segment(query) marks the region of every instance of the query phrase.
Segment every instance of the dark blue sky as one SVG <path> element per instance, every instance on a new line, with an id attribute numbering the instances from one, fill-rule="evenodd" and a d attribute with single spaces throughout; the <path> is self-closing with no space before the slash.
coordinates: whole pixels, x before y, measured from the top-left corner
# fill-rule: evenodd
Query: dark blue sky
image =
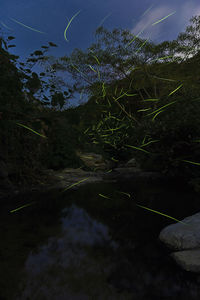
<path id="1" fill-rule="evenodd" d="M 102 25 L 110 31 L 115 28 L 127 29 L 136 36 L 141 30 L 145 30 L 138 36 L 142 38 L 150 38 L 154 42 L 159 43 L 163 41 L 177 39 L 179 33 L 184 31 L 189 24 L 189 19 L 193 16 L 200 15 L 200 4 L 199 0 L 127 0 L 103 0 L 99 1 L 95 0 L 26 0 L 1 0 L 0 21 L 0 26 L 3 32 L 7 35 L 13 35 L 16 39 L 9 44 L 15 44 L 16 48 L 9 48 L 9 52 L 20 56 L 19 60 L 25 62 L 31 52 L 39 50 L 42 45 L 46 45 L 50 41 L 58 45 L 58 47 L 53 47 L 45 54 L 59 57 L 70 54 L 74 48 L 85 50 L 95 41 L 94 33 L 98 26 Z M 66 33 L 67 42 L 64 37 L 64 33 L 69 21 L 76 13 L 77 15 L 72 21 Z M 70 104 L 77 104 L 80 100 L 80 94 L 77 94 L 75 99 L 70 100 Z M 58 72 L 64 80 L 69 81 L 70 75 Z M 151 24 L 169 15 L 171 16 L 153 26 Z M 41 66 L 32 69 L 37 72 L 42 71 Z M 82 101 L 87 101 L 87 96 L 83 95 Z"/>

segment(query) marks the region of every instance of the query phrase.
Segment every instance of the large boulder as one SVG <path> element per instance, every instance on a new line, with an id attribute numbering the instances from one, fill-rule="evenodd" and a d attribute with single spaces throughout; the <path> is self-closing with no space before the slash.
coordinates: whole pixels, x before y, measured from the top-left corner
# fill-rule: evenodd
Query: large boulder
<path id="1" fill-rule="evenodd" d="M 197 213 L 193 215 L 186 218 L 180 221 L 184 223 L 180 223 L 172 224 L 166 227 L 160 232 L 159 239 L 172 249 L 179 250 L 184 250 L 189 249 L 196 248 L 200 247 L 200 213 Z"/>
<path id="2" fill-rule="evenodd" d="M 71 189 L 75 189 L 79 188 L 79 186 L 89 183 L 95 182 L 99 182 L 103 180 L 102 176 L 102 172 L 93 172 L 89 171 L 89 172 L 83 170 L 79 168 L 75 169 L 71 168 L 64 168 L 66 169 L 55 171 L 51 169 L 45 170 L 42 171 L 42 172 L 44 176 L 44 183 L 43 188 L 46 190 L 53 190 L 51 189 L 61 190 L 70 188 Z M 41 186 L 38 186 L 34 189 L 37 190 L 37 189 L 41 190 Z"/>
<path id="3" fill-rule="evenodd" d="M 84 163 L 85 165 L 86 166 L 93 170 L 99 170 L 103 171 L 109 169 L 110 167 L 110 163 L 106 160 L 104 160 L 103 156 L 99 154 L 91 153 L 83 153 L 79 151 L 76 152 L 76 153 Z"/>
<path id="4" fill-rule="evenodd" d="M 171 254 L 171 256 L 176 262 L 179 266 L 181 266 L 184 270 L 197 273 L 200 273 L 200 249 L 195 249 L 191 250 L 188 250 L 175 252 Z"/>
<path id="5" fill-rule="evenodd" d="M 197 213 L 184 219 L 181 222 L 167 226 L 160 232 L 159 239 L 169 247 L 175 250 L 181 250 L 171 253 L 171 257 L 175 260 L 177 264 L 181 266 L 184 270 L 194 272 L 200 273 L 200 213 Z"/>

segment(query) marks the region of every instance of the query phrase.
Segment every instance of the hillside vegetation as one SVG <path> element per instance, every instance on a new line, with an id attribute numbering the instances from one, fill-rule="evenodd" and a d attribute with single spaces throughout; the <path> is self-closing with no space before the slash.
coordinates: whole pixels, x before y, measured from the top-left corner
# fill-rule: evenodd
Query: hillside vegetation
<path id="1" fill-rule="evenodd" d="M 144 170 L 156 171 L 176 177 L 181 176 L 197 190 L 199 189 L 200 175 L 200 121 L 199 117 L 200 109 L 200 76 L 199 72 L 200 52 L 198 48 L 192 58 L 186 58 L 195 49 L 191 46 L 185 47 L 184 41 L 192 38 L 187 28 L 185 35 L 181 33 L 177 40 L 156 45 L 152 43 L 145 43 L 142 56 L 127 56 L 133 49 L 125 50 L 119 46 L 102 50 L 99 43 L 93 45 L 84 53 L 76 48 L 70 57 L 65 57 L 53 63 L 54 69 L 67 71 L 78 81 L 63 94 L 57 87 L 58 78 L 53 73 L 48 85 L 42 78 L 46 73 L 37 74 L 31 71 L 31 67 L 25 69 L 24 64 L 20 62 L 21 68 L 16 68 L 16 62 L 19 57 L 9 54 L 7 43 L 15 37 L 8 37 L 7 42 L 1 37 L 0 44 L 0 107 L 1 157 L 9 164 L 11 180 L 18 182 L 37 181 L 40 177 L 40 171 L 45 168 L 60 169 L 67 167 L 85 167 L 76 154 L 76 150 L 99 152 L 107 159 L 113 158 L 118 161 L 125 161 L 134 156 Z M 80 91 L 84 87 L 88 93 L 88 102 L 75 108 L 62 109 L 66 100 L 70 98 L 75 91 Z M 117 40 L 122 43 L 130 37 L 130 32 L 114 30 L 111 34 L 99 27 L 97 34 L 105 34 L 104 42 L 108 39 L 111 44 L 111 37 L 122 37 Z M 44 63 L 51 58 L 43 55 L 48 46 L 43 46 L 44 52 L 38 50 L 34 52 L 35 57 L 26 61 L 34 63 L 39 61 Z M 41 98 L 37 99 L 34 95 L 39 89 L 42 95 L 44 88 L 50 88 L 52 95 L 51 100 Z M 88 74 L 88 85 L 84 86 L 80 75 L 80 70 Z M 185 51 L 186 59 L 176 59 L 172 56 L 177 51 L 181 52 Z M 161 62 L 155 60 L 165 55 L 166 51 L 171 54 L 171 58 L 165 59 Z M 97 67 L 101 68 L 103 80 L 97 80 Z M 136 39 L 136 47 L 141 43 L 142 39 Z M 28 101 L 24 95 L 25 88 L 28 93 Z M 118 51 L 116 55 L 111 55 L 114 49 Z M 155 62 L 149 63 L 149 58 L 154 58 Z M 88 68 L 89 62 L 91 67 L 89 73 Z M 50 42 L 49 46 L 57 46 Z"/>

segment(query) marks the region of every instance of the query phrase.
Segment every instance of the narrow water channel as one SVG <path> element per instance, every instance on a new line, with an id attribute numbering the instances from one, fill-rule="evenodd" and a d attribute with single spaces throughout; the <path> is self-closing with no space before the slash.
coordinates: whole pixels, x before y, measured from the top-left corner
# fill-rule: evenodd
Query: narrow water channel
<path id="1" fill-rule="evenodd" d="M 75 190 L 69 190 L 64 193 L 51 193 L 19 195 L 7 203 L 1 211 L 1 225 L 0 229 L 1 237 L 0 260 L 0 300 L 7 300 L 69 300 L 104 300 L 121 299 L 153 300 L 180 299 L 195 300 L 200 298 L 200 276 L 180 269 L 169 255 L 170 251 L 157 238 L 162 229 L 173 221 L 157 214 L 152 213 L 137 206 L 139 204 L 181 219 L 199 211 L 199 197 L 180 183 L 162 184 L 133 183 L 130 179 L 115 183 L 96 183 L 84 185 Z M 8 213 L 11 209 L 29 202 L 34 202 L 32 205 L 14 213 Z"/>

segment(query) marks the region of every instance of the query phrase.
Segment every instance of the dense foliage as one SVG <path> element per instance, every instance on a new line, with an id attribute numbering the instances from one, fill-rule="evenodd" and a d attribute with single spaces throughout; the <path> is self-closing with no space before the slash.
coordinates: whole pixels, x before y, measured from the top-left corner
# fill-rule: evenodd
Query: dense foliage
<path id="1" fill-rule="evenodd" d="M 12 166 L 18 179 L 25 178 L 24 174 L 37 174 L 41 168 L 50 168 L 57 169 L 84 166 L 76 154 L 76 150 L 91 151 L 103 154 L 104 158 L 125 161 L 134 156 L 141 167 L 147 170 L 155 170 L 173 176 L 182 176 L 187 180 L 196 184 L 200 175 L 200 169 L 198 164 L 200 160 L 199 137 L 200 126 L 199 117 L 200 110 L 199 106 L 200 96 L 198 64 L 200 55 L 197 41 L 191 33 L 195 33 L 195 29 L 189 26 L 185 34 L 181 33 L 177 41 L 167 42 L 157 45 L 150 43 L 143 44 L 143 40 L 138 38 L 127 47 L 122 46 L 134 37 L 127 31 L 114 30 L 111 34 L 100 26 L 96 33 L 105 35 L 101 42 L 106 44 L 104 49 L 100 48 L 100 43 L 94 44 L 85 53 L 79 49 L 75 49 L 71 56 L 62 58 L 58 62 L 43 54 L 48 47 L 42 46 L 45 51 L 35 51 L 32 55 L 38 57 L 28 59 L 26 63 L 46 62 L 51 59 L 54 71 L 50 72 L 50 85 L 41 79 L 46 73 L 37 74 L 28 69 L 19 71 L 15 64 L 17 57 L 9 54 L 2 46 L 8 50 L 6 42 L 1 38 L 0 57 L 0 70 L 1 154 Z M 89 95 L 89 101 L 76 108 L 61 110 L 67 100 L 76 91 L 80 91 L 84 87 Z M 59 79 L 55 77 L 55 69 L 69 72 L 77 82 L 73 87 L 68 84 L 68 92 L 62 93 L 59 89 Z M 52 94 L 51 102 L 34 98 L 34 93 L 40 89 L 41 93 L 49 87 Z M 142 42 L 141 54 L 133 55 L 134 51 Z M 179 57 L 173 58 L 175 53 L 185 53 L 184 59 Z M 44 137 L 39 136 L 19 124 L 31 128 Z M 29 101 L 24 98 L 24 89 L 28 90 Z M 170 54 L 162 63 L 157 59 Z M 197 17 L 192 19 L 198 28 Z M 194 54 L 192 58 L 187 58 L 190 53 Z M 50 109 L 44 106 L 51 103 Z M 49 46 L 57 46 L 50 42 Z M 87 77 L 81 77 L 85 73 Z M 8 40 L 14 39 L 10 36 Z M 190 42 L 185 46 L 186 41 Z M 82 84 L 87 81 L 87 85 Z"/>

